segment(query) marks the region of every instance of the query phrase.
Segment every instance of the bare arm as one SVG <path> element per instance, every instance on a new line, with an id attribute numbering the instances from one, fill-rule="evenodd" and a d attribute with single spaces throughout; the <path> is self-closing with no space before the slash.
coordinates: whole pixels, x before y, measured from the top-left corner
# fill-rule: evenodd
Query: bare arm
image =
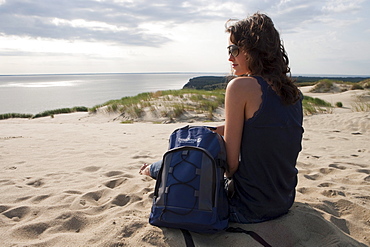
<path id="1" fill-rule="evenodd" d="M 226 145 L 227 159 L 229 169 L 226 173 L 226 177 L 230 177 L 238 170 L 239 162 L 240 150 L 243 128 L 245 120 L 252 117 L 255 111 L 257 111 L 260 104 L 262 102 L 261 97 L 262 93 L 259 85 L 255 78 L 245 77 L 243 78 L 238 78 L 231 81 L 227 86 L 225 100 L 225 122 L 224 137 Z"/>
<path id="2" fill-rule="evenodd" d="M 239 156 L 241 140 L 243 124 L 244 122 L 244 111 L 245 101 L 242 96 L 238 91 L 240 90 L 240 83 L 236 80 L 232 80 L 228 85 L 226 90 L 225 103 L 225 122 L 224 137 L 226 146 L 228 167 L 229 169 L 226 173 L 226 177 L 231 177 L 235 173 L 238 168 L 239 164 Z"/>

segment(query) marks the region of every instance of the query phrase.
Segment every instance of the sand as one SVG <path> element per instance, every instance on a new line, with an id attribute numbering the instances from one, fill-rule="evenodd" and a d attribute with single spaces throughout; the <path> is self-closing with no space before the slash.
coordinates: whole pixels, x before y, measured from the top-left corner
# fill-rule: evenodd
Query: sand
<path id="1" fill-rule="evenodd" d="M 31 120 L 25 119 L 10 119 L 0 121 L 0 246 L 185 246 L 182 235 L 178 230 L 153 227 L 148 222 L 155 181 L 137 173 L 143 162 L 152 162 L 160 159 L 166 150 L 170 133 L 187 123 L 160 124 L 146 123 L 121 124 L 110 116 L 75 113 Z M 256 224 L 242 225 L 232 224 L 258 233 L 273 246 L 370 246 L 370 112 L 353 112 L 346 109 L 331 113 L 304 117 L 305 130 L 302 151 L 298 159 L 299 179 L 296 201 L 288 214 L 272 221 Z M 196 246 L 261 246 L 247 234 L 223 233 L 213 235 L 193 234 Z M 345 99 L 346 94 L 336 94 L 336 102 Z M 221 123 L 207 123 L 207 125 L 217 125 Z M 195 125 L 204 123 L 190 123 Z"/>

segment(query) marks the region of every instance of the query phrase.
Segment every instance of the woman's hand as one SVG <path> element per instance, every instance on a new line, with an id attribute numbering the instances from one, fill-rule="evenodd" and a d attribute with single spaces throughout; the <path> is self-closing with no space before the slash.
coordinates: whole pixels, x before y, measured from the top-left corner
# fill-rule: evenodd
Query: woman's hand
<path id="1" fill-rule="evenodd" d="M 214 127 L 209 127 L 210 130 L 222 136 L 224 135 L 224 125 L 220 126 Z"/>

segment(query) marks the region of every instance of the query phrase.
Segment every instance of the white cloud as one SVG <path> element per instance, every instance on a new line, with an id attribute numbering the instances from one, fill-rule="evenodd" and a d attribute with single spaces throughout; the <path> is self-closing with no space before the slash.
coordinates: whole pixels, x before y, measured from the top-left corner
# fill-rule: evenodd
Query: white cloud
<path id="1" fill-rule="evenodd" d="M 81 28 L 90 29 L 94 31 L 106 31 L 104 30 L 116 32 L 124 31 L 128 31 L 130 29 L 127 27 L 114 25 L 103 22 L 97 21 L 87 21 L 83 19 L 78 19 L 68 20 L 57 18 L 53 18 L 51 22 L 56 26 L 67 26 L 75 28 Z"/>
<path id="2" fill-rule="evenodd" d="M 325 3 L 327 4 L 323 6 L 323 10 L 325 11 L 339 13 L 343 13 L 353 11 L 357 11 L 361 9 L 361 4 L 365 1 L 363 0 L 332 0 Z"/>
<path id="3" fill-rule="evenodd" d="M 369 16 L 370 6 L 369 1 L 359 0 L 248 0 L 244 1 L 204 0 L 173 1 L 159 0 L 155 1 L 145 0 L 64 0 L 54 1 L 0 0 L 0 53 L 5 62 L 0 65 L 0 74 L 10 71 L 45 73 L 66 71 L 105 72 L 180 71 L 200 71 L 221 72 L 229 70 L 226 53 L 227 37 L 224 31 L 224 23 L 230 18 L 242 19 L 258 10 L 271 16 L 276 26 L 281 33 L 292 62 L 292 70 L 302 73 L 317 73 L 337 69 L 328 62 L 333 60 L 340 70 L 357 71 L 362 67 L 362 74 L 370 74 L 361 64 L 370 60 Z"/>

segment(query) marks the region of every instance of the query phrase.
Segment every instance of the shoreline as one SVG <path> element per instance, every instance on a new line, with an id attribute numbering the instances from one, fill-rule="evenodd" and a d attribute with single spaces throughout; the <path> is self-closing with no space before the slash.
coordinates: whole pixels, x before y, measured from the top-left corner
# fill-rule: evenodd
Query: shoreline
<path id="1" fill-rule="evenodd" d="M 122 75 L 141 75 L 139 74 L 148 75 L 187 75 L 187 83 L 184 81 L 181 84 L 183 89 L 191 80 L 204 77 L 198 75 L 207 75 L 210 77 L 222 77 L 223 74 L 226 78 L 228 76 L 223 73 L 197 73 L 198 76 L 193 77 L 189 76 L 191 72 L 161 72 L 157 73 L 90 73 L 68 74 L 47 74 L 21 75 L 25 77 L 30 76 L 39 76 L 43 77 L 54 76 L 72 76 L 74 79 L 64 79 L 61 81 L 55 78 L 50 82 L 49 80 L 45 81 L 40 79 L 41 86 L 34 81 L 25 81 L 21 80 L 12 82 L 0 82 L 0 87 L 10 88 L 15 87 L 41 87 L 44 91 L 46 88 L 59 87 L 66 88 L 74 86 L 81 87 L 79 80 L 73 77 L 77 76 Z M 349 83 L 353 86 L 358 81 L 366 83 L 370 78 L 367 76 L 348 76 L 342 77 L 339 75 L 333 77 L 327 76 L 319 77 L 321 76 L 302 76 L 298 75 L 292 78 L 297 78 L 301 81 L 297 84 L 300 88 L 304 88 L 307 83 L 312 86 L 312 83 L 317 83 L 321 81 L 332 81 L 335 83 Z M 96 106 L 101 105 L 109 101 L 112 101 L 113 95 L 112 98 L 106 99 L 97 103 L 92 103 L 90 98 L 88 99 L 89 103 L 85 104 L 80 102 L 72 105 L 60 104 L 60 107 L 51 107 L 48 109 L 30 112 L 31 111 L 4 111 L 0 115 L 12 114 L 15 115 L 35 115 L 49 111 L 55 111 L 61 109 L 72 109 L 76 107 L 92 108 Z M 155 93 L 156 91 L 177 90 L 182 90 L 180 89 L 157 89 L 155 90 L 149 90 L 145 92 L 138 92 L 125 97 L 134 97 L 139 94 L 146 93 Z M 20 76 L 18 75 L 2 75 L 3 77 L 12 76 Z M 97 78 L 93 77 L 91 79 L 93 83 Z M 120 94 L 117 98 L 121 98 L 124 94 Z M 82 80 L 84 84 L 87 83 Z M 124 79 L 128 81 L 128 78 Z M 370 82 L 367 82 L 368 85 Z M 180 79 L 184 80 L 184 78 Z"/>
<path id="2" fill-rule="evenodd" d="M 191 105 L 199 103 L 190 97 L 184 100 L 182 95 L 180 98 L 178 92 L 186 89 L 168 90 L 153 92 L 142 93 L 135 96 L 125 97 L 130 102 L 138 102 L 130 104 L 151 105 L 151 110 L 144 106 L 141 110 L 143 114 L 149 116 L 141 119 L 141 117 L 132 115 L 128 118 L 132 121 L 173 122 L 173 117 L 159 117 L 165 111 L 170 111 L 177 107 L 181 104 L 183 109 L 184 116 L 181 117 L 176 114 L 176 118 L 182 122 L 190 120 L 193 121 L 200 121 L 201 119 L 215 121 L 222 121 L 223 107 L 217 106 L 220 110 L 213 109 L 209 114 L 216 116 L 212 119 L 205 117 L 206 110 L 201 114 L 195 113 L 194 110 L 189 110 Z M 304 96 L 321 99 L 332 105 L 323 109 L 329 113 L 338 112 L 347 112 L 368 111 L 370 99 L 370 89 L 356 90 L 349 90 L 341 92 L 314 93 L 309 91 L 315 86 L 304 86 L 299 88 Z M 36 114 L 8 113 L 0 114 L 0 121 L 5 119 L 14 118 L 25 118 L 32 119 L 42 117 L 54 117 L 54 115 L 78 112 L 88 112 L 91 114 L 107 114 L 111 115 L 116 114 L 115 120 L 126 114 L 117 112 L 118 107 L 113 105 L 121 104 L 119 100 L 110 100 L 102 104 L 89 108 L 82 106 L 78 106 L 71 108 L 62 108 L 44 111 Z M 182 93 L 185 94 L 197 94 L 201 95 L 206 93 L 201 90 L 192 91 Z M 167 95 L 167 91 L 171 93 L 167 97 L 173 99 L 164 99 L 154 95 Z M 213 96 L 219 97 L 217 93 L 210 92 L 211 98 L 207 99 L 212 101 Z M 361 97 L 365 97 L 365 100 L 361 102 Z M 167 107 L 161 107 L 164 103 Z M 140 98 L 140 94 L 145 96 Z M 146 95 L 151 95 L 148 99 Z M 340 107 L 335 105 L 340 103 Z M 131 111 L 134 109 L 125 109 Z M 316 107 L 320 108 L 320 104 Z M 153 112 L 153 107 L 156 108 Z M 364 111 L 360 108 L 365 108 Z"/>

